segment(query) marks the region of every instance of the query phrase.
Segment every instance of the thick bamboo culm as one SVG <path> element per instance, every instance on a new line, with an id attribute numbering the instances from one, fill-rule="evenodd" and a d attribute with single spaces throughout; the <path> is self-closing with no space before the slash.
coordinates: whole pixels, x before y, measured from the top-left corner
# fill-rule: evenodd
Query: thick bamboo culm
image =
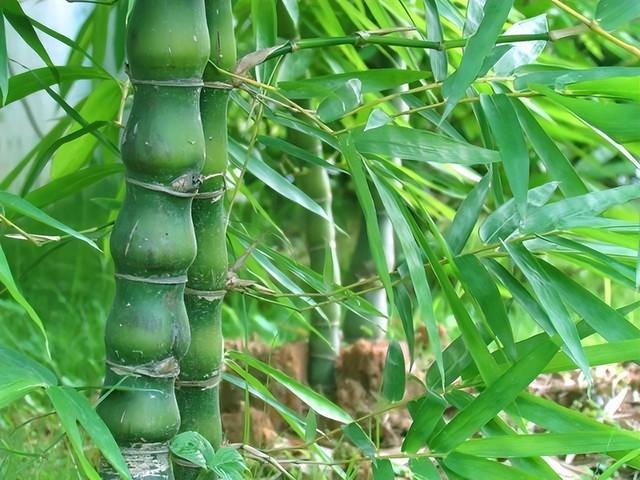
<path id="1" fill-rule="evenodd" d="M 179 372 L 179 361 L 189 348 L 190 334 L 183 296 L 189 267 L 195 258 L 196 244 L 191 214 L 191 203 L 199 185 L 205 150 L 199 103 L 203 72 L 209 57 L 210 47 L 203 0 L 137 0 L 130 16 L 126 44 L 130 79 L 135 88 L 134 102 L 122 142 L 122 158 L 126 168 L 127 194 L 111 237 L 111 247 L 116 273 L 116 294 L 106 328 L 105 338 L 107 357 L 106 390 L 115 385 L 97 409 L 119 444 L 135 480 L 170 480 L 174 478 L 169 455 L 168 441 L 180 430 L 180 416 L 174 390 L 175 380 Z M 106 464 L 102 469 L 102 479 L 116 480 L 121 477 Z"/>
<path id="2" fill-rule="evenodd" d="M 227 108 L 229 92 L 221 83 L 225 78 L 219 74 L 217 66 L 225 70 L 232 70 L 236 62 L 236 53 L 231 0 L 205 0 L 207 20 L 211 45 L 211 61 L 204 73 L 205 88 L 202 92 L 200 102 L 205 141 L 205 164 L 203 170 L 203 180 L 199 193 L 193 201 L 192 213 L 198 247 L 196 259 L 188 271 L 188 283 L 185 292 L 185 299 L 191 330 L 191 345 L 186 356 L 181 361 L 181 371 L 177 384 L 177 397 L 182 419 L 182 431 L 198 431 L 216 448 L 221 444 L 222 438 L 219 401 L 219 388 L 223 358 L 223 339 L 221 325 L 221 314 L 227 277 L 228 263 L 226 244 L 226 222 L 224 202 L 225 182 L 224 177 L 228 161 L 227 150 Z M 180 463 L 175 466 L 177 479 L 183 480 L 195 478 L 199 473 L 199 469 Z"/>
<path id="3" fill-rule="evenodd" d="M 320 166 L 311 166 L 305 174 L 299 177 L 299 186 L 323 208 L 329 217 L 329 221 L 314 215 L 308 215 L 306 222 L 306 239 L 310 268 L 319 273 L 328 272 L 328 280 L 334 284 L 340 284 L 340 270 L 336 246 L 335 229 L 332 212 L 332 190 L 327 170 Z M 341 309 L 337 303 L 329 303 L 311 312 L 310 321 L 314 331 L 310 331 L 308 361 L 308 382 L 315 389 L 331 396 L 336 392 L 336 360 L 341 342 L 341 330 L 340 325 Z M 296 132 L 289 132 L 289 140 L 298 146 L 310 150 L 318 156 L 322 156 L 322 147 L 319 140 Z"/>

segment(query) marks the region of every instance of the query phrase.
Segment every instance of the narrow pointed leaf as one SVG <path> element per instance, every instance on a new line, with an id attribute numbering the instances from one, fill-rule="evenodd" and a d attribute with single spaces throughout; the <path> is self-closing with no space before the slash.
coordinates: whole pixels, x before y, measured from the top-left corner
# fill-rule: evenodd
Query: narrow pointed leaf
<path id="1" fill-rule="evenodd" d="M 451 225 L 445 235 L 445 237 L 453 254 L 457 255 L 462 252 L 478 220 L 488 194 L 491 182 L 491 174 L 486 174 L 465 198 L 458 209 Z"/>
<path id="2" fill-rule="evenodd" d="M 440 16 L 438 10 L 438 4 L 437 0 L 425 0 L 425 10 L 427 29 L 427 40 L 439 42 L 443 41 L 443 29 L 440 20 Z M 447 75 L 448 65 L 447 55 L 446 51 L 431 50 L 429 53 L 430 62 L 435 81 L 441 81 L 445 79 Z"/>
<path id="3" fill-rule="evenodd" d="M 403 399 L 405 390 L 406 374 L 404 356 L 401 346 L 396 340 L 389 344 L 386 357 L 383 374 L 383 381 L 382 392 L 384 397 L 391 402 L 396 402 Z"/>

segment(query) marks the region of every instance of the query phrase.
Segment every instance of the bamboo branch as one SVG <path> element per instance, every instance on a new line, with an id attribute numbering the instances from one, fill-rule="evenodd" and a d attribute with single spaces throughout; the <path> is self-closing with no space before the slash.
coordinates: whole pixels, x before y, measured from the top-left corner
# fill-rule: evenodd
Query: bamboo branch
<path id="1" fill-rule="evenodd" d="M 640 49 L 621 40 L 603 29 L 595 19 L 590 19 L 572 8 L 561 0 L 551 0 L 553 4 L 573 17 L 588 27 L 593 32 L 611 42 L 635 56 L 640 58 Z"/>

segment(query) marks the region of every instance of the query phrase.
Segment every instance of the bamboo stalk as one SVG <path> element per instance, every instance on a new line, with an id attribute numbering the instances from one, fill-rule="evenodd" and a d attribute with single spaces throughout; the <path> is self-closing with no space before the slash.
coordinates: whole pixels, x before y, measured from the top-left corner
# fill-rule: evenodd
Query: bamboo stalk
<path id="1" fill-rule="evenodd" d="M 232 67 L 236 61 L 236 53 L 231 0 L 205 0 L 207 21 L 211 45 L 210 63 L 204 73 L 205 88 L 202 92 L 200 102 L 206 149 L 203 182 L 193 202 L 192 213 L 198 247 L 196 259 L 189 269 L 185 299 L 190 325 L 192 342 L 188 352 L 181 362 L 181 372 L 177 384 L 177 398 L 182 418 L 182 431 L 198 431 L 217 449 L 221 443 L 222 435 L 219 401 L 219 388 L 223 358 L 223 339 L 221 325 L 221 314 L 226 285 L 228 266 L 226 242 L 226 225 L 224 200 L 225 184 L 224 177 L 228 162 L 227 151 L 227 109 L 229 90 L 220 87 L 215 83 L 223 79 L 216 66 L 223 69 Z M 192 468 L 181 464 L 176 466 L 176 478 L 181 480 L 196 478 L 200 472 L 198 468 Z"/>
<path id="2" fill-rule="evenodd" d="M 317 272 L 324 272 L 332 284 L 340 284 L 340 269 L 336 247 L 336 231 L 332 211 L 332 191 L 328 172 L 322 166 L 313 166 L 304 174 L 299 177 L 299 186 L 324 209 L 329 219 L 325 220 L 315 215 L 307 215 L 306 220 L 306 239 L 310 268 Z M 310 322 L 313 329 L 310 333 L 308 360 L 308 382 L 316 390 L 331 396 L 335 395 L 336 383 L 335 365 L 341 342 L 341 331 L 340 327 L 341 309 L 339 303 L 332 303 L 311 311 Z M 322 146 L 319 140 L 290 130 L 289 135 L 290 141 L 300 147 L 313 151 L 317 156 L 322 156 Z"/>
<path id="3" fill-rule="evenodd" d="M 122 157 L 126 168 L 127 190 L 126 197 L 111 236 L 111 247 L 116 273 L 116 294 L 105 332 L 107 367 L 105 385 L 120 385 L 126 389 L 112 391 L 98 407 L 98 411 L 119 444 L 134 480 L 173 480 L 168 442 L 179 430 L 180 418 L 174 390 L 175 380 L 179 371 L 179 359 L 186 353 L 190 339 L 187 316 L 183 299 L 187 270 L 195 258 L 196 246 L 190 211 L 204 161 L 204 138 L 201 125 L 199 99 L 203 73 L 210 51 L 203 0 L 137 0 L 130 16 L 126 44 L 131 82 L 135 88 L 134 102 L 122 142 Z M 114 480 L 121 478 L 109 465 L 103 465 L 102 479 Z"/>

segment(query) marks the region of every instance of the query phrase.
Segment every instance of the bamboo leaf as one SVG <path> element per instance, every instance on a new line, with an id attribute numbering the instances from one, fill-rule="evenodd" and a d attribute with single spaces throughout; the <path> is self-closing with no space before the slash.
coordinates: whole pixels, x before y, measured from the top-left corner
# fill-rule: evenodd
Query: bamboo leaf
<path id="1" fill-rule="evenodd" d="M 480 98 L 481 104 L 500 151 L 505 172 L 515 199 L 517 211 L 522 219 L 526 218 L 527 197 L 529 173 L 529 157 L 527 147 L 518 124 L 517 116 L 508 98 L 501 94 L 490 96 L 482 94 Z"/>
<path id="2" fill-rule="evenodd" d="M 498 289 L 492 278 L 479 260 L 473 254 L 456 257 L 456 264 L 461 274 L 461 279 L 471 295 L 477 300 L 484 315 L 493 332 L 503 345 L 508 356 L 512 359 L 517 359 L 517 353 L 514 338 L 509 319 Z"/>
<path id="3" fill-rule="evenodd" d="M 288 98 L 297 99 L 321 98 L 326 96 L 344 85 L 351 80 L 358 80 L 360 84 L 360 90 L 362 94 L 378 92 L 395 88 L 401 85 L 432 77 L 432 73 L 427 71 L 419 71 L 390 68 L 380 68 L 367 70 L 316 76 L 303 80 L 278 82 L 278 87 Z"/>
<path id="4" fill-rule="evenodd" d="M 405 390 L 406 374 L 404 356 L 401 346 L 397 341 L 393 341 L 389 345 L 387 352 L 384 368 L 382 389 L 383 395 L 389 402 L 396 402 L 403 399 Z"/>
<path id="5" fill-rule="evenodd" d="M 355 145 L 359 152 L 367 154 L 385 155 L 406 160 L 415 160 L 425 162 L 448 163 L 467 165 L 485 164 L 499 162 L 500 158 L 497 152 L 461 142 L 424 130 L 388 125 L 373 130 L 353 132 L 353 137 Z"/>
<path id="6" fill-rule="evenodd" d="M 0 282 L 4 285 L 11 296 L 27 313 L 42 334 L 44 341 L 47 354 L 50 357 L 49 341 L 42 321 L 37 313 L 20 291 L 14 279 L 5 254 L 0 243 Z"/>
<path id="7" fill-rule="evenodd" d="M 2 6 L 4 12 L 4 16 L 20 36 L 31 48 L 48 66 L 53 67 L 53 63 L 46 50 L 35 31 L 31 20 L 25 13 L 17 0 L 4 0 Z"/>
<path id="8" fill-rule="evenodd" d="M 489 243 L 498 239 L 506 238 L 517 228 L 520 223 L 520 218 L 516 209 L 514 200 L 510 199 L 499 207 L 489 215 L 480 227 L 479 232 L 480 239 L 485 243 Z M 533 207 L 538 207 L 544 205 L 552 196 L 558 186 L 558 182 L 551 182 L 529 190 L 527 197 L 528 209 L 530 212 Z"/>
<path id="9" fill-rule="evenodd" d="M 427 39 L 431 41 L 443 42 L 443 29 L 440 20 L 440 16 L 438 10 L 438 4 L 437 0 L 424 0 L 427 29 Z M 447 77 L 448 63 L 446 51 L 441 51 L 433 50 L 429 52 L 429 57 L 434 80 L 438 82 L 443 80 Z"/>
<path id="10" fill-rule="evenodd" d="M 22 99 L 45 88 L 53 85 L 73 82 L 78 80 L 91 79 L 107 79 L 112 78 L 103 70 L 95 67 L 79 66 L 57 66 L 52 68 L 46 67 L 40 68 L 14 75 L 10 77 L 8 87 L 10 92 L 6 97 L 5 105 Z"/>
<path id="11" fill-rule="evenodd" d="M 558 333 L 570 356 L 583 372 L 587 379 L 591 378 L 588 361 L 585 356 L 576 327 L 565 307 L 557 290 L 551 287 L 550 280 L 536 258 L 522 245 L 503 244 L 505 248 L 515 263 L 524 274 L 535 292 L 553 327 L 554 331 L 548 331 L 548 335 Z"/>
<path id="12" fill-rule="evenodd" d="M 43 224 L 61 231 L 85 243 L 99 251 L 99 247 L 89 238 L 66 225 L 53 218 L 24 199 L 7 192 L 0 191 L 0 204 L 8 209 L 33 219 Z"/>
<path id="13" fill-rule="evenodd" d="M 542 233 L 573 226 L 588 226 L 594 222 L 594 218 L 612 207 L 640 198 L 640 188 L 636 185 L 627 185 L 609 189 L 593 192 L 552 203 L 548 205 L 530 209 L 528 216 L 524 224 L 520 229 L 522 233 Z"/>
<path id="14" fill-rule="evenodd" d="M 0 347 L 0 410 L 34 390 L 41 387 L 47 387 L 55 385 L 58 383 L 56 376 L 47 368 L 25 355 L 14 350 L 4 347 Z"/>
<path id="15" fill-rule="evenodd" d="M 349 79 L 328 96 L 324 98 L 318 107 L 317 112 L 318 117 L 324 122 L 331 122 L 338 119 L 359 105 L 362 101 L 361 82 L 357 79 Z"/>
<path id="16" fill-rule="evenodd" d="M 441 420 L 447 405 L 446 401 L 433 392 L 429 392 L 420 399 L 413 400 L 409 406 L 413 421 L 402 443 L 402 452 L 415 453 L 427 444 L 436 427 Z"/>
<path id="17" fill-rule="evenodd" d="M 251 0 L 251 16 L 256 50 L 273 47 L 276 43 L 277 37 L 277 21 L 276 4 L 275 0 Z M 274 62 L 270 61 L 259 65 L 256 69 L 256 77 L 258 81 L 265 83 L 270 83 L 272 74 L 274 70 Z"/>
<path id="18" fill-rule="evenodd" d="M 640 75 L 640 68 L 635 67 L 602 66 L 585 69 L 579 69 L 561 68 L 548 66 L 537 65 L 533 66 L 527 66 L 517 69 L 514 84 L 515 90 L 522 90 L 530 88 L 534 85 L 543 85 L 552 87 L 556 90 L 563 91 L 567 86 L 584 81 L 595 81 L 604 79 L 625 77 L 635 79 Z"/>
<path id="19" fill-rule="evenodd" d="M 247 170 L 263 182 L 277 193 L 290 200 L 296 203 L 307 210 L 319 216 L 328 221 L 330 220 L 326 212 L 318 204 L 299 188 L 286 179 L 262 160 L 258 152 L 254 150 L 248 152 L 246 147 L 233 139 L 229 139 L 229 150 L 232 160 L 239 169 L 247 162 Z"/>
<path id="20" fill-rule="evenodd" d="M 435 466 L 432 461 L 428 458 L 413 458 L 409 460 L 409 467 L 411 471 L 414 476 L 415 480 L 441 480 L 440 474 Z"/>
<path id="21" fill-rule="evenodd" d="M 483 18 L 474 34 L 468 41 L 459 68 L 449 77 L 445 81 L 443 87 L 443 93 L 447 102 L 443 116 L 446 118 L 459 100 L 463 97 L 467 89 L 476 78 L 483 65 L 483 61 L 491 51 L 513 5 L 513 0 L 486 0 L 483 10 Z"/>
<path id="22" fill-rule="evenodd" d="M 607 343 L 584 347 L 585 355 L 590 365 L 593 366 L 613 364 L 637 361 L 640 357 L 640 339 L 636 339 L 620 341 L 612 341 Z M 545 368 L 544 372 L 558 372 L 574 370 L 576 366 L 574 362 L 563 353 L 558 353 Z"/>
<path id="23" fill-rule="evenodd" d="M 596 21 L 606 30 L 614 30 L 628 22 L 640 17 L 640 4 L 634 0 L 600 0 L 598 3 L 595 16 Z"/>
<path id="24" fill-rule="evenodd" d="M 405 286 L 401 284 L 394 287 L 394 297 L 396 301 L 395 305 L 403 326 L 405 337 L 409 351 L 411 364 L 413 364 L 415 356 L 415 338 L 412 303 L 408 292 Z"/>
<path id="25" fill-rule="evenodd" d="M 375 185 L 383 205 L 390 219 L 405 257 L 416 295 L 419 311 L 426 324 L 427 331 L 436 356 L 436 362 L 440 365 L 442 360 L 438 329 L 433 309 L 433 304 L 431 290 L 428 283 L 420 250 L 415 240 L 408 220 L 409 214 L 401 205 L 398 199 L 384 183 L 370 170 L 371 177 Z"/>
<path id="26" fill-rule="evenodd" d="M 271 377 L 282 385 L 316 412 L 321 415 L 336 421 L 347 424 L 353 422 L 351 416 L 332 402 L 310 388 L 298 382 L 292 378 L 276 369 L 254 358 L 249 355 L 234 351 L 231 351 L 226 354 L 234 360 L 245 363 L 251 367 Z"/>
<path id="27" fill-rule="evenodd" d="M 341 153 L 345 158 L 349 166 L 358 199 L 364 215 L 367 234 L 372 255 L 379 275 L 387 293 L 390 303 L 393 304 L 393 294 L 390 277 L 388 270 L 381 234 L 376 211 L 372 196 L 367 182 L 364 163 L 354 145 L 350 136 L 341 138 Z"/>
<path id="28" fill-rule="evenodd" d="M 640 133 L 635 125 L 636 119 L 640 117 L 640 104 L 627 102 L 623 103 L 615 103 L 607 101 L 588 100 L 568 97 L 555 93 L 550 89 L 541 85 L 531 85 L 533 90 L 543 94 L 552 101 L 568 110 L 587 124 L 606 134 L 618 142 L 623 143 L 640 141 Z"/>
<path id="29" fill-rule="evenodd" d="M 464 409 L 460 412 L 431 440 L 430 445 L 434 450 L 447 452 L 453 450 L 514 401 L 517 397 L 544 368 L 557 351 L 558 347 L 552 342 L 547 342 L 537 348 L 526 357 L 517 361 L 496 380 L 483 391 Z M 518 437 L 508 436 L 503 438 L 497 437 L 501 442 L 509 442 L 509 440 Z M 470 453 L 461 448 L 457 448 L 459 452 Z M 531 452 L 526 457 L 540 455 Z"/>
<path id="30" fill-rule="evenodd" d="M 457 211 L 455 216 L 445 236 L 453 254 L 457 255 L 462 252 L 478 220 L 486 199 L 491 183 L 491 176 L 488 172 L 464 199 Z"/>
<path id="31" fill-rule="evenodd" d="M 342 425 L 341 429 L 345 436 L 365 455 L 370 458 L 374 458 L 376 455 L 376 448 L 372 441 L 363 430 L 358 423 L 353 422 L 343 426 Z"/>
<path id="32" fill-rule="evenodd" d="M 533 63 L 538 58 L 545 48 L 547 43 L 544 39 L 526 42 L 519 42 L 510 44 L 510 48 L 495 64 L 493 68 L 496 75 L 505 76 L 512 74 L 516 68 Z M 505 31 L 504 35 L 516 35 L 540 33 L 548 32 L 548 25 L 546 13 L 520 21 L 516 23 Z"/>
<path id="33" fill-rule="evenodd" d="M 596 431 L 583 431 L 578 435 L 573 433 L 561 434 L 548 433 L 544 434 L 519 435 L 507 438 L 491 437 L 468 441 L 458 448 L 458 452 L 481 457 L 504 457 L 511 458 L 515 457 L 548 456 L 574 454 L 584 454 L 604 452 L 612 452 L 620 450 L 628 450 L 640 448 L 640 434 L 630 432 L 624 435 L 618 435 Z"/>
<path id="34" fill-rule="evenodd" d="M 178 434 L 170 441 L 170 449 L 172 454 L 204 469 L 207 469 L 207 458 L 211 458 L 214 454 L 214 450 L 210 443 L 201 435 L 197 432 L 187 431 Z"/>
<path id="35" fill-rule="evenodd" d="M 468 479 L 477 478 L 485 478 L 493 480 L 538 480 L 539 477 L 517 468 L 486 459 L 454 452 L 445 458 L 444 463 L 447 467 L 456 473 Z"/>
<path id="36" fill-rule="evenodd" d="M 336 173 L 345 173 L 345 171 L 337 167 L 308 151 L 284 140 L 279 138 L 258 135 L 257 140 L 264 145 L 286 153 L 292 157 L 297 158 L 311 165 L 321 166 L 327 170 Z"/>
<path id="37" fill-rule="evenodd" d="M 83 471 L 89 478 L 98 480 L 100 478 L 86 457 L 83 448 L 83 441 L 77 423 L 81 425 L 104 457 L 122 477 L 128 479 L 132 478 L 126 463 L 119 448 L 109 430 L 90 404 L 86 398 L 71 388 L 62 386 L 53 386 L 47 389 L 47 393 L 57 413 Z"/>
<path id="38" fill-rule="evenodd" d="M 533 147 L 553 179 L 558 181 L 559 189 L 567 196 L 574 196 L 588 193 L 588 189 L 567 158 L 548 135 L 525 106 L 518 99 L 511 99 L 512 104 L 515 109 L 522 130 L 529 139 Z"/>
<path id="39" fill-rule="evenodd" d="M 396 476 L 391 461 L 388 459 L 380 459 L 376 458 L 373 463 L 373 476 L 374 480 L 395 480 Z"/>

